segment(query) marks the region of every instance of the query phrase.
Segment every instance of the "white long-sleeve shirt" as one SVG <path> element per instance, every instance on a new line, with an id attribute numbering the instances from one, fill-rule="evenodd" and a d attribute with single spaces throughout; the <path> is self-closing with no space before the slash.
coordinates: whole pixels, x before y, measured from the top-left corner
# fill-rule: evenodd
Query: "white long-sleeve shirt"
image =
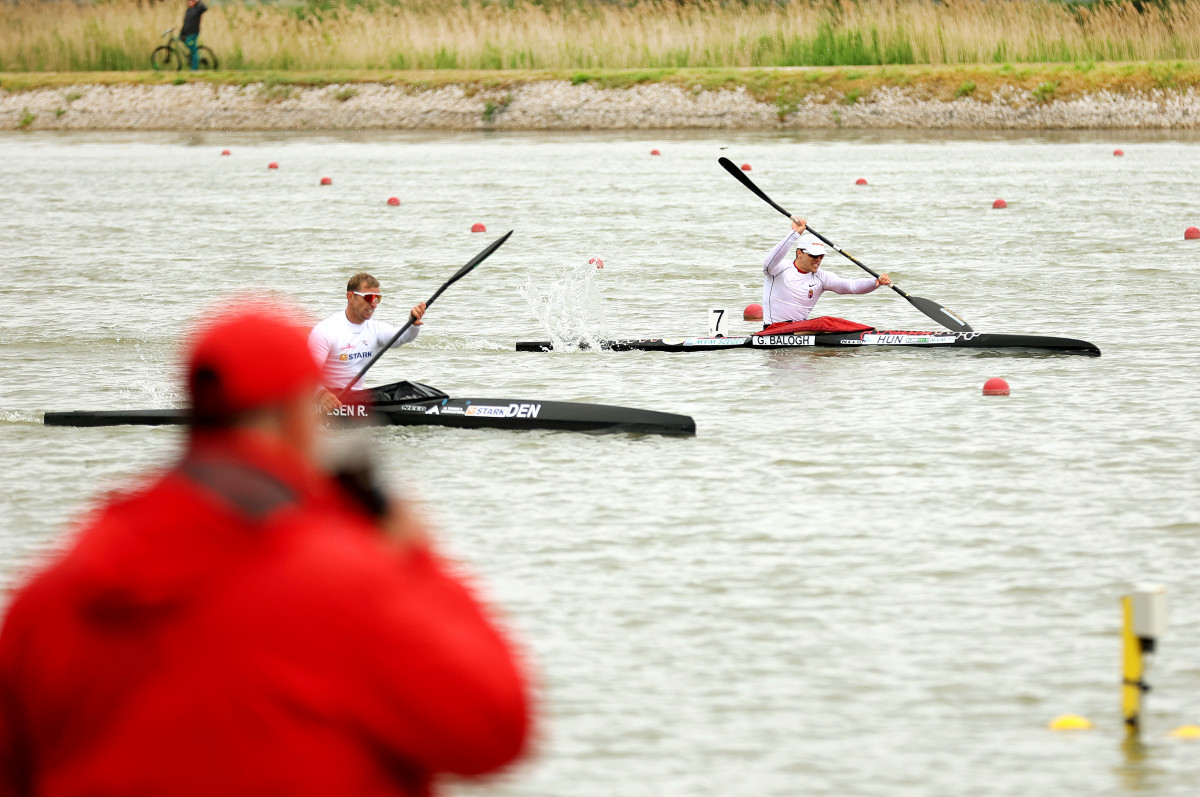
<path id="1" fill-rule="evenodd" d="M 774 247 L 764 261 L 763 320 L 765 324 L 807 320 L 814 307 L 824 291 L 829 290 L 839 294 L 862 294 L 874 291 L 877 286 L 875 278 L 845 279 L 820 268 L 814 273 L 801 273 L 794 267 L 795 251 L 800 235 L 793 231 Z"/>
<path id="2" fill-rule="evenodd" d="M 331 315 L 316 325 L 310 334 L 308 344 L 310 352 L 322 370 L 322 384 L 331 390 L 338 391 L 345 388 L 375 352 L 389 341 L 400 328 L 373 318 L 357 325 L 350 322 L 342 309 Z M 416 340 L 420 328 L 413 324 L 400 339 L 398 346 Z M 354 389 L 361 389 L 365 386 L 360 378 L 354 385 Z"/>

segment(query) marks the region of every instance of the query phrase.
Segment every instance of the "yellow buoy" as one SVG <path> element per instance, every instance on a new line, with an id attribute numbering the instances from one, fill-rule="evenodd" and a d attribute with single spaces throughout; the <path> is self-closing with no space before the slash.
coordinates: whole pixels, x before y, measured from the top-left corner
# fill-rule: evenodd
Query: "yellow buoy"
<path id="1" fill-rule="evenodd" d="M 1052 720 L 1049 726 L 1050 730 L 1087 730 L 1093 727 L 1091 722 L 1085 718 L 1081 716 L 1073 714 L 1065 714 L 1057 717 Z"/>
<path id="2" fill-rule="evenodd" d="M 1175 738 L 1188 739 L 1200 739 L 1200 726 L 1192 725 L 1183 725 L 1173 730 L 1170 735 Z"/>

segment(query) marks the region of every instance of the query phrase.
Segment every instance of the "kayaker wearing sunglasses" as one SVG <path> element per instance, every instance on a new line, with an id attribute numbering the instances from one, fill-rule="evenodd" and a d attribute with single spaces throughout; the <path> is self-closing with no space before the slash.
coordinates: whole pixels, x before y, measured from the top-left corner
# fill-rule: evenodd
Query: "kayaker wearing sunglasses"
<path id="1" fill-rule="evenodd" d="M 806 220 L 798 216 L 792 216 L 792 232 L 776 245 L 764 261 L 763 326 L 775 323 L 807 320 L 815 305 L 825 289 L 841 294 L 865 294 L 892 283 L 887 273 L 877 278 L 845 279 L 820 268 L 825 254 L 825 244 L 813 234 L 805 232 Z M 794 259 L 789 263 L 786 255 L 794 252 Z"/>
<path id="2" fill-rule="evenodd" d="M 336 312 L 323 320 L 313 328 L 308 341 L 309 350 L 321 368 L 323 388 L 317 396 L 322 413 L 342 405 L 336 394 L 343 391 L 378 348 L 384 345 L 400 328 L 372 317 L 382 298 L 380 283 L 370 274 L 358 273 L 349 280 L 346 293 L 347 305 L 343 311 Z M 411 342 L 418 336 L 427 303 L 421 302 L 413 307 L 410 312 L 415 322 L 396 343 L 400 345 Z M 353 387 L 361 390 L 364 386 L 360 379 Z"/>

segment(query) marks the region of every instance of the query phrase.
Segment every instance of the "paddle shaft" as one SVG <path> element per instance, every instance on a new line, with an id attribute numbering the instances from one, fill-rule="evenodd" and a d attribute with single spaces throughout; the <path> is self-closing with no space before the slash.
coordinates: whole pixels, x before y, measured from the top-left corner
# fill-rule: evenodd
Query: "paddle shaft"
<path id="1" fill-rule="evenodd" d="M 514 231 L 510 231 L 490 244 L 461 268 L 448 280 L 425 302 L 426 308 L 430 307 L 443 292 L 485 260 L 507 241 Z M 350 382 L 338 394 L 339 401 L 343 400 L 352 390 L 354 385 L 358 383 L 383 353 L 390 349 L 415 322 L 415 318 L 411 314 L 408 320 L 381 349 L 374 353 L 368 361 Z"/>
<path id="2" fill-rule="evenodd" d="M 961 317 L 931 300 L 912 296 L 893 283 L 888 286 L 932 319 L 949 328 L 961 331 L 973 331 Z M 734 164 L 722 156 L 719 160 L 720 165 L 750 190 L 783 215 L 791 219 L 792 215 L 767 195 L 747 176 Z M 843 256 L 878 280 L 880 275 L 829 240 L 807 224 L 805 229 Z M 940 318 L 942 313 L 950 318 L 950 323 Z"/>

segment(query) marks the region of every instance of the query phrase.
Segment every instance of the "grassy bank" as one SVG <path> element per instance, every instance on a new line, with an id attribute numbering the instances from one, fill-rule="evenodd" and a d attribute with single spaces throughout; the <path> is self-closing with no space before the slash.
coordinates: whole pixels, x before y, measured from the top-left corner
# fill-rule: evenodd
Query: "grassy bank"
<path id="1" fill-rule="evenodd" d="M 509 89 L 544 80 L 561 80 L 603 88 L 622 88 L 651 83 L 673 84 L 691 92 L 740 88 L 756 99 L 776 104 L 783 114 L 794 104 L 814 94 L 851 105 L 881 87 L 904 87 L 930 99 L 948 100 L 968 96 L 985 102 L 1002 86 L 1029 90 L 1041 101 L 1064 100 L 1105 91 L 1116 94 L 1140 93 L 1155 89 L 1182 90 L 1200 87 L 1200 62 L 1169 62 L 1165 63 L 1048 64 L 759 69 L 534 70 L 421 70 L 237 71 L 203 73 L 110 72 L 0 73 L 0 89 L 12 92 L 86 85 L 154 85 L 192 83 L 254 87 L 266 99 L 286 99 L 296 88 L 340 85 L 339 97 L 349 99 L 355 96 L 354 84 L 375 83 L 422 91 L 451 85 L 460 86 L 467 91 Z"/>
<path id="2" fill-rule="evenodd" d="M 613 3 L 584 0 L 502 0 L 310 0 L 292 5 L 253 5 L 207 0 L 212 9 L 204 18 L 201 41 L 215 50 L 223 67 L 236 70 L 363 70 L 516 69 L 583 70 L 749 67 L 1200 60 L 1200 0 L 1154 3 L 1097 2 L 1086 6 L 1036 0 L 943 0 L 868 0 L 840 3 L 830 0 L 751 0 Z M 182 3 L 143 4 L 140 0 L 99 0 L 93 3 L 20 1 L 0 4 L 0 71 L 143 70 L 164 29 L 181 24 Z"/>

